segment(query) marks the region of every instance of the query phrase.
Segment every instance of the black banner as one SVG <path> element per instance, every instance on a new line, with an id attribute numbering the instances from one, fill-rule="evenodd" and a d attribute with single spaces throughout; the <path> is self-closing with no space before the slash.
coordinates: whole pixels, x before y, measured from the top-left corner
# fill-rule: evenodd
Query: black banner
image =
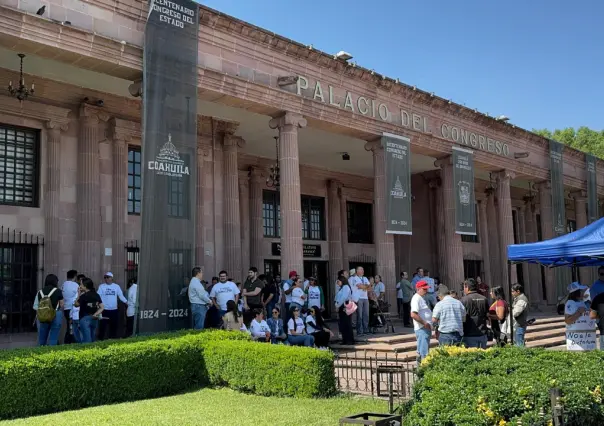
<path id="1" fill-rule="evenodd" d="M 476 212 L 474 186 L 474 174 L 473 151 L 460 148 L 454 146 L 452 151 L 453 179 L 454 184 L 453 189 L 455 196 L 455 215 L 456 221 L 455 230 L 457 234 L 468 235 L 476 235 L 477 231 L 476 224 Z"/>
<path id="2" fill-rule="evenodd" d="M 588 224 L 598 220 L 599 216 L 598 207 L 597 182 L 596 163 L 596 158 L 590 154 L 586 154 L 587 185 L 588 205 Z"/>
<path id="3" fill-rule="evenodd" d="M 554 236 L 559 236 L 566 233 L 566 224 L 564 187 L 563 162 L 563 145 L 553 140 L 550 140 L 550 167 L 551 179 L 552 201 L 552 217 Z"/>
<path id="4" fill-rule="evenodd" d="M 384 133 L 381 140 L 384 151 L 384 164 L 386 192 L 386 212 L 387 216 L 386 225 L 386 233 L 395 234 L 412 235 L 412 229 L 411 182 L 410 163 L 410 139 L 405 137 L 392 134 Z"/>
<path id="5" fill-rule="evenodd" d="M 303 244 L 303 257 L 321 257 L 322 251 L 320 245 Z M 281 243 L 274 242 L 271 246 L 271 252 L 273 256 L 281 256 Z"/>
<path id="6" fill-rule="evenodd" d="M 188 297 L 185 288 L 189 281 L 194 258 L 195 236 L 197 117 L 197 61 L 199 18 L 198 5 L 191 0 L 151 0 L 149 6 L 149 13 L 145 30 L 143 88 L 143 194 L 140 260 L 138 277 L 140 297 L 138 317 L 138 331 L 144 333 L 183 328 L 189 325 Z"/>

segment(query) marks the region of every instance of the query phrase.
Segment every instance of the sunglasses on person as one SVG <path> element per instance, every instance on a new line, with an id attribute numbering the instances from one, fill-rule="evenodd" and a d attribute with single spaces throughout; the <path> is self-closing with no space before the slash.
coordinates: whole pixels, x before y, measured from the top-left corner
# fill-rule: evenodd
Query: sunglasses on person
<path id="1" fill-rule="evenodd" d="M 279 314 L 279 312 L 277 311 L 272 311 L 272 314 Z"/>
<path id="2" fill-rule="evenodd" d="M 110 276 L 104 276 L 104 279 L 112 278 Z"/>
<path id="3" fill-rule="evenodd" d="M 294 309 L 293 312 L 299 312 L 299 309 Z"/>

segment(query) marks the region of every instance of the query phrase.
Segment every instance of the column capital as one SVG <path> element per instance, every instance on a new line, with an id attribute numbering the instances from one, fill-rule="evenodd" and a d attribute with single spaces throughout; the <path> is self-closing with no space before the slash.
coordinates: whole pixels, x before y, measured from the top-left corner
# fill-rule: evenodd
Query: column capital
<path id="1" fill-rule="evenodd" d="M 442 181 L 440 177 L 435 177 L 428 180 L 428 184 L 430 189 L 435 190 L 439 188 L 442 184 Z"/>
<path id="2" fill-rule="evenodd" d="M 83 102 L 80 106 L 79 114 L 80 118 L 84 118 L 88 120 L 94 124 L 102 121 L 106 122 L 110 119 L 110 115 L 105 111 L 99 107 L 94 106 Z"/>
<path id="3" fill-rule="evenodd" d="M 109 121 L 108 131 L 109 133 L 109 137 L 115 141 L 116 143 L 120 141 L 127 143 L 131 141 L 134 136 L 140 138 L 141 136 L 140 124 L 132 121 L 124 120 L 116 118 L 111 118 Z"/>
<path id="4" fill-rule="evenodd" d="M 438 159 L 434 162 L 434 166 L 443 169 L 441 168 L 451 167 L 452 165 L 452 157 L 449 155 L 442 158 Z"/>
<path id="5" fill-rule="evenodd" d="M 506 169 L 507 170 L 502 170 L 496 173 L 496 178 L 498 182 L 509 181 L 515 178 L 515 176 L 516 176 L 514 172 Z"/>
<path id="6" fill-rule="evenodd" d="M 339 181 L 334 179 L 330 179 L 328 182 L 328 183 L 330 190 L 340 191 L 341 190 L 343 185 L 342 182 Z"/>
<path id="7" fill-rule="evenodd" d="M 364 149 L 367 151 L 371 151 L 375 154 L 377 154 L 383 151 L 383 146 L 381 142 L 381 138 L 378 139 L 366 142 Z"/>
<path id="8" fill-rule="evenodd" d="M 69 124 L 68 122 L 62 122 L 54 120 L 47 120 L 45 124 L 47 129 L 56 131 L 61 132 L 65 132 L 68 130 Z"/>
<path id="9" fill-rule="evenodd" d="M 571 198 L 577 202 L 586 202 L 587 200 L 587 192 L 584 190 L 577 190 L 579 191 L 574 191 L 570 193 Z"/>
<path id="10" fill-rule="evenodd" d="M 243 148 L 244 147 L 246 143 L 244 139 L 238 136 L 235 136 L 231 134 L 225 134 L 224 137 L 223 142 L 223 146 L 228 149 L 238 150 L 236 149 L 241 148 Z"/>
<path id="11" fill-rule="evenodd" d="M 252 183 L 256 183 L 263 184 L 266 182 L 267 174 L 266 170 L 260 167 L 255 166 L 251 166 L 249 170 L 250 174 L 250 179 Z"/>
<path id="12" fill-rule="evenodd" d="M 307 126 L 307 121 L 301 114 L 290 112 L 286 112 L 279 116 L 272 118 L 269 122 L 269 127 L 272 129 L 282 129 L 289 126 L 293 128 L 303 128 Z"/>
<path id="13" fill-rule="evenodd" d="M 237 130 L 239 126 L 238 122 L 224 120 L 220 120 L 213 118 L 212 119 L 214 127 L 214 132 L 222 133 L 226 136 L 229 135 L 229 136 L 233 135 Z"/>
<path id="14" fill-rule="evenodd" d="M 242 170 L 240 170 L 238 174 L 239 178 L 239 186 L 242 187 L 247 187 L 249 186 L 250 178 L 250 171 Z"/>
<path id="15" fill-rule="evenodd" d="M 538 190 L 541 191 L 550 191 L 552 187 L 551 186 L 551 181 L 547 180 L 547 181 L 540 182 L 535 185 Z"/>

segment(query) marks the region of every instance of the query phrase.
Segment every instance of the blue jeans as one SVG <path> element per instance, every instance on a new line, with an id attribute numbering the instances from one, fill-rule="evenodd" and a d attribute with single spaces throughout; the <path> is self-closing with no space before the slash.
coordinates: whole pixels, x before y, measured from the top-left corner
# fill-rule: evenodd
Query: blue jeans
<path id="1" fill-rule="evenodd" d="M 514 330 L 515 337 L 514 338 L 514 344 L 517 346 L 525 347 L 525 339 L 526 327 L 515 327 Z"/>
<path id="2" fill-rule="evenodd" d="M 49 323 L 42 323 L 39 321 L 37 321 L 38 331 L 38 344 L 41 346 L 49 345 L 50 346 L 54 346 L 58 344 L 58 339 L 63 319 L 63 312 L 59 310 L 56 313 L 55 317 L 53 321 Z"/>
<path id="3" fill-rule="evenodd" d="M 79 326 L 79 320 L 72 320 L 72 329 L 74 340 L 77 343 L 81 343 L 81 334 Z"/>
<path id="4" fill-rule="evenodd" d="M 364 333 L 369 333 L 369 303 L 368 299 L 359 299 L 357 303 L 357 335 Z"/>
<path id="5" fill-rule="evenodd" d="M 428 355 L 431 335 L 431 331 L 425 328 L 421 328 L 423 329 L 415 330 L 415 332 L 417 343 L 417 348 L 418 360 L 422 360 Z"/>
<path id="6" fill-rule="evenodd" d="M 463 338 L 463 342 L 466 348 L 477 348 L 486 349 L 487 347 L 487 338 L 486 334 L 481 336 L 464 336 Z"/>
<path id="7" fill-rule="evenodd" d="M 96 331 L 98 324 L 99 320 L 89 315 L 88 315 L 81 318 L 79 322 L 80 322 L 79 326 L 82 338 L 81 343 L 90 343 L 96 341 Z"/>
<path id="8" fill-rule="evenodd" d="M 462 337 L 460 333 L 458 332 L 452 332 L 450 333 L 440 333 L 438 339 L 439 345 L 443 346 L 450 345 L 459 345 L 462 341 Z"/>
<path id="9" fill-rule="evenodd" d="M 288 335 L 288 341 L 290 345 L 295 346 L 303 346 L 312 347 L 314 344 L 314 337 L 309 335 Z"/>
<path id="10" fill-rule="evenodd" d="M 193 328 L 197 330 L 203 330 L 204 328 L 206 316 L 209 308 L 208 305 L 204 304 L 192 303 L 191 306 L 192 319 L 193 323 Z"/>

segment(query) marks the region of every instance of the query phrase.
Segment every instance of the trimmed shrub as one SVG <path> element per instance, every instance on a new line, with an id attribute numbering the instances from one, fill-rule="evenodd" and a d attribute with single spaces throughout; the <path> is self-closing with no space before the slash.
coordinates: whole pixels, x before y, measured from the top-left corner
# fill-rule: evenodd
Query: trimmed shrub
<path id="1" fill-rule="evenodd" d="M 521 420 L 522 424 L 538 426 L 551 424 L 552 416 L 548 391 L 554 387 L 560 388 L 563 396 L 562 401 L 567 425 L 595 426 L 604 424 L 604 407 L 602 396 L 604 385 L 604 352 L 598 351 L 579 353 L 510 347 L 482 350 L 451 347 L 434 350 L 422 364 L 419 373 L 419 379 L 414 388 L 414 396 L 404 409 L 404 425 L 411 426 L 466 425 L 470 426 L 515 425 Z M 544 417 L 539 415 L 540 410 L 546 413 Z"/>
<path id="2" fill-rule="evenodd" d="M 334 370 L 334 358 L 331 352 L 306 348 L 251 342 L 221 342 L 209 341 L 204 344 L 205 365 L 212 385 L 225 385 L 234 389 L 266 396 L 273 395 L 287 397 L 327 397 L 336 393 L 336 384 Z"/>
<path id="3" fill-rule="evenodd" d="M 213 331 L 209 332 L 191 332 L 163 333 L 155 338 L 151 336 L 83 345 L 69 345 L 52 348 L 47 347 L 6 351 L 0 359 L 0 418 L 13 418 L 112 403 L 164 396 L 190 389 L 208 383 L 201 349 L 204 342 L 234 340 L 250 340 L 246 333 Z"/>

